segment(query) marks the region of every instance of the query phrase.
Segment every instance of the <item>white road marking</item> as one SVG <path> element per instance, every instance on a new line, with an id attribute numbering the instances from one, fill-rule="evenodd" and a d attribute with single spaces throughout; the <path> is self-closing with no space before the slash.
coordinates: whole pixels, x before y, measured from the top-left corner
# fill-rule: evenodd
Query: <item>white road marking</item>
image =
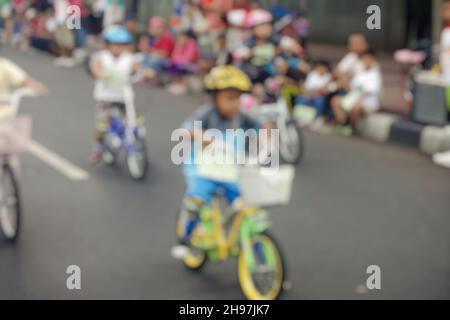
<path id="1" fill-rule="evenodd" d="M 7 139 L 15 140 L 18 146 L 25 146 L 26 150 L 36 157 L 64 175 L 68 178 L 74 181 L 88 180 L 89 176 L 87 172 L 76 166 L 51 150 L 26 136 L 21 135 L 17 130 L 8 124 L 1 126 L 1 132 L 6 135 Z"/>
<path id="2" fill-rule="evenodd" d="M 62 157 L 44 146 L 35 141 L 32 140 L 28 142 L 28 151 L 33 155 L 68 178 L 74 181 L 79 181 L 88 180 L 89 176 L 88 172 L 85 171 L 71 163 L 67 160 Z"/>

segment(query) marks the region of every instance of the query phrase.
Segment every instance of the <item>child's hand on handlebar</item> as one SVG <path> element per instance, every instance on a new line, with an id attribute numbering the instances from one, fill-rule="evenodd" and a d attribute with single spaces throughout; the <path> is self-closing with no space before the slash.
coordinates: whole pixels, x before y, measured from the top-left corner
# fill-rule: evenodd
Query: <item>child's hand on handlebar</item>
<path id="1" fill-rule="evenodd" d="M 30 88 L 36 95 L 41 96 L 46 95 L 48 92 L 49 91 L 46 85 L 40 82 L 30 78 L 26 80 L 25 85 L 25 86 Z"/>

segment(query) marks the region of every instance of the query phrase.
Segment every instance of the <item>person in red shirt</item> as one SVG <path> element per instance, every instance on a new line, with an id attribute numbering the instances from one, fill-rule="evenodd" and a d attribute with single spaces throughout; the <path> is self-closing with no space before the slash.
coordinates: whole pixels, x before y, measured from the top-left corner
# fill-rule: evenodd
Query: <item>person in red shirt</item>
<path id="1" fill-rule="evenodd" d="M 139 46 L 140 51 L 145 55 L 142 65 L 147 69 L 147 75 L 151 78 L 155 76 L 163 70 L 164 66 L 166 66 L 173 52 L 175 46 L 175 42 L 173 36 L 168 30 L 166 20 L 161 17 L 154 17 L 150 19 L 148 27 L 148 35 L 142 36 Z"/>

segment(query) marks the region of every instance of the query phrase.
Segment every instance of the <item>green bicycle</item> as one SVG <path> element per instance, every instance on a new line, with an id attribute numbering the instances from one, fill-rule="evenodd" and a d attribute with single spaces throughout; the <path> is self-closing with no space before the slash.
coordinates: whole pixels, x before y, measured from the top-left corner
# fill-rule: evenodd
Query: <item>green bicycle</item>
<path id="1" fill-rule="evenodd" d="M 274 300 L 280 297 L 283 291 L 286 275 L 286 268 L 283 255 L 277 242 L 269 232 L 271 225 L 266 211 L 255 208 L 245 208 L 234 214 L 229 213 L 227 219 L 223 219 L 222 211 L 220 203 L 221 197 L 217 196 L 210 207 L 203 209 L 200 213 L 200 220 L 191 237 L 191 246 L 189 251 L 182 260 L 184 264 L 188 269 L 196 271 L 201 270 L 208 261 L 225 261 L 230 258 L 237 257 L 237 267 L 240 287 L 246 298 L 250 300 Z M 177 236 L 181 238 L 183 234 L 187 216 L 182 210 L 177 223 Z"/>

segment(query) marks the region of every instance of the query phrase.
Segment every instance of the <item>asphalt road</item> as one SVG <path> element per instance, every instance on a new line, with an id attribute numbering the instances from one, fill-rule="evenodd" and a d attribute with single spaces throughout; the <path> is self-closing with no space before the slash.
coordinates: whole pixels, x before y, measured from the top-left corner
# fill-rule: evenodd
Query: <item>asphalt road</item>
<path id="1" fill-rule="evenodd" d="M 20 240 L 14 247 L 0 241 L 0 299 L 242 299 L 237 281 L 235 262 L 209 266 L 200 274 L 188 273 L 169 253 L 174 240 L 175 213 L 184 190 L 184 182 L 180 169 L 170 162 L 171 132 L 202 102 L 200 97 L 173 97 L 161 89 L 137 88 L 137 104 L 147 118 L 152 172 L 145 183 L 132 182 L 123 171 L 101 166 L 91 166 L 87 161 L 91 147 L 93 120 L 92 82 L 83 68 L 63 69 L 54 67 L 51 58 L 44 55 L 29 56 L 1 48 L 0 55 L 11 58 L 50 87 L 51 95 L 45 98 L 25 100 L 21 112 L 32 114 L 34 121 L 34 139 L 88 172 L 90 176 L 87 181 L 72 181 L 32 155 L 23 155 L 20 180 L 24 205 L 24 223 Z M 286 253 L 292 289 L 284 296 L 288 299 L 450 299 L 450 171 L 434 166 L 428 158 L 411 149 L 331 136 L 307 134 L 307 153 L 304 163 L 298 168 L 292 204 L 272 211 L 274 230 Z M 69 292 L 66 287 L 66 267 L 77 264 L 82 270 L 82 290 Z M 382 289 L 373 291 L 363 290 L 368 276 L 365 269 L 370 265 L 380 265 Z"/>

